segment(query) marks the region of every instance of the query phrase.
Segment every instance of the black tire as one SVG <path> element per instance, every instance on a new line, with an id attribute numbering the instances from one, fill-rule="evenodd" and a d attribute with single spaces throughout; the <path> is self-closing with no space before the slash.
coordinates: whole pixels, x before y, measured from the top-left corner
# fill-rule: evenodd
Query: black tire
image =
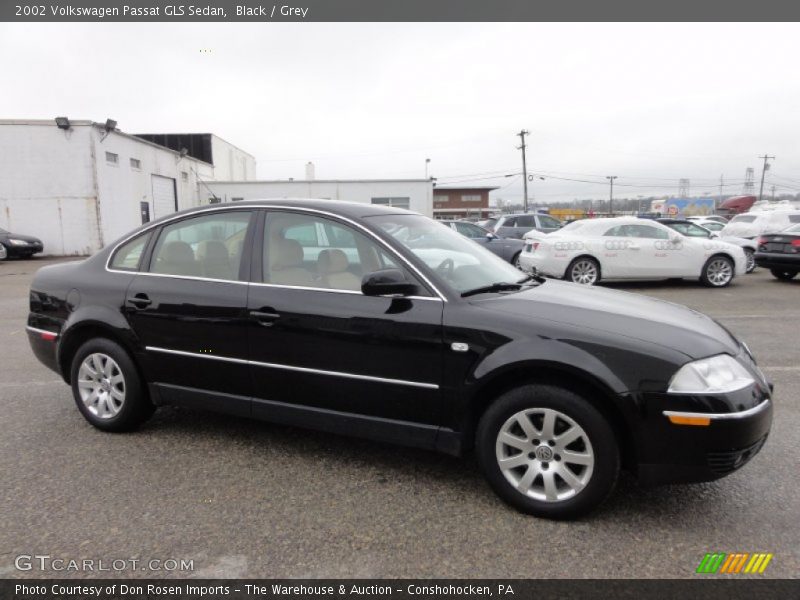
<path id="1" fill-rule="evenodd" d="M 510 262 L 513 266 L 522 271 L 522 267 L 519 261 L 521 255 L 521 251 L 515 254 L 512 258 Z"/>
<path id="2" fill-rule="evenodd" d="M 0 262 L 4 261 L 8 259 L 8 252 L 6 247 L 2 244 L 0 244 Z"/>
<path id="3" fill-rule="evenodd" d="M 534 516 L 559 520 L 577 518 L 596 508 L 605 501 L 614 489 L 619 474 L 620 464 L 618 444 L 612 428 L 606 419 L 584 399 L 575 393 L 553 385 L 529 384 L 509 391 L 494 401 L 481 418 L 476 435 L 476 451 L 481 469 L 495 493 L 516 509 Z M 571 496 L 552 501 L 531 497 L 539 492 L 532 486 L 522 493 L 507 477 L 516 477 L 515 472 L 503 471 L 499 464 L 501 448 L 497 438 L 512 419 L 525 411 L 531 411 L 531 424 L 535 423 L 540 411 L 555 411 L 571 419 L 589 440 L 588 453 L 594 456 L 594 462 L 583 487 Z M 521 483 L 531 468 L 553 470 L 554 474 L 550 476 L 556 482 L 570 487 L 556 469 L 566 468 L 567 461 L 556 453 L 564 451 L 557 441 L 551 449 L 555 454 L 547 465 L 533 456 L 550 440 L 536 439 L 546 428 L 543 421 L 540 426 L 533 425 L 539 432 L 525 442 L 527 448 L 508 458 L 530 458 L 524 465 L 517 467 Z M 553 430 L 558 435 L 557 424 L 567 425 L 566 421 L 556 419 Z M 539 470 L 532 483 L 537 483 L 544 472 Z M 575 443 L 583 443 L 582 439 L 567 445 L 567 450 L 572 451 Z M 540 483 L 544 491 L 544 478 Z"/>
<path id="4" fill-rule="evenodd" d="M 733 280 L 735 276 L 735 266 L 733 262 L 729 257 L 721 255 L 716 255 L 709 258 L 704 265 L 701 273 L 700 280 L 703 284 L 709 287 L 720 288 L 727 287 Z M 730 275 L 725 278 L 718 274 L 726 267 Z"/>
<path id="5" fill-rule="evenodd" d="M 786 270 L 776 269 L 771 269 L 770 271 L 772 275 L 776 278 L 780 280 L 786 281 L 791 280 L 797 275 L 797 271 Z"/>
<path id="6" fill-rule="evenodd" d="M 598 283 L 601 278 L 601 270 L 598 261 L 591 257 L 587 256 L 582 256 L 574 259 L 568 266 L 564 276 L 565 280 L 572 282 L 590 286 Z M 591 269 L 594 269 L 594 277 L 591 279 Z M 581 271 L 586 273 L 585 277 L 580 276 Z"/>
<path id="7" fill-rule="evenodd" d="M 755 259 L 755 251 L 745 247 L 744 251 L 746 259 L 746 273 L 751 273 L 755 270 L 756 266 Z"/>
<path id="8" fill-rule="evenodd" d="M 134 430 L 151 416 L 155 409 L 149 398 L 146 389 L 130 356 L 119 344 L 106 338 L 94 338 L 82 344 L 73 357 L 70 371 L 73 396 L 79 410 L 86 420 L 98 429 L 114 432 L 121 432 Z M 119 383 L 113 384 L 116 389 L 123 392 L 123 401 L 112 400 L 109 393 L 99 399 L 91 406 L 84 401 L 81 394 L 81 389 L 88 393 L 94 389 L 90 386 L 82 385 L 79 379 L 84 362 L 92 355 L 113 359 L 104 363 L 108 370 L 122 376 L 121 388 Z M 112 401 L 117 412 L 110 416 L 111 410 L 102 411 L 103 407 L 111 406 Z M 103 378 L 98 368 L 98 381 Z M 94 381 L 91 376 L 81 381 Z M 105 415 L 95 413 L 106 412 Z M 110 390 L 111 384 L 106 383 Z"/>

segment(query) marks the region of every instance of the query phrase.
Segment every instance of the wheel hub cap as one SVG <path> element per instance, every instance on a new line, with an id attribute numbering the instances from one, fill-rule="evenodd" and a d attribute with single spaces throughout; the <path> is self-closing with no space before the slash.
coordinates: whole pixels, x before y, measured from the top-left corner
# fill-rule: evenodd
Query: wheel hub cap
<path id="1" fill-rule="evenodd" d="M 100 353 L 95 353 L 87 356 L 81 365 L 78 375 L 78 389 L 81 400 L 88 411 L 95 416 L 101 419 L 108 419 L 117 415 L 124 405 L 126 390 L 124 377 L 119 366 L 110 356 Z"/>

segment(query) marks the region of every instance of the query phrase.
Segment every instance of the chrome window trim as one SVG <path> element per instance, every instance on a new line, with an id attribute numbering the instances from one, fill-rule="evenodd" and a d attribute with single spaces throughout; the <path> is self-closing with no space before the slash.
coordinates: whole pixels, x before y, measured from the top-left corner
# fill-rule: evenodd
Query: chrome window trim
<path id="1" fill-rule="evenodd" d="M 435 384 L 388 378 L 326 370 L 264 362 L 207 354 L 176 350 L 152 346 L 146 346 L 146 351 L 196 358 L 201 358 L 239 364 L 292 371 L 297 372 L 323 375 L 382 383 L 388 383 L 428 389 L 439 389 L 439 385 Z"/>
<path id="2" fill-rule="evenodd" d="M 770 400 L 766 399 L 756 406 L 743 411 L 728 413 L 701 413 L 693 412 L 673 411 L 663 410 L 663 415 L 667 417 L 704 418 L 715 420 L 729 420 L 746 418 L 759 413 L 766 409 L 770 404 Z"/>
<path id="3" fill-rule="evenodd" d="M 199 277 L 158 274 L 141 271 L 122 270 L 110 268 L 110 263 L 120 246 L 140 235 L 144 234 L 153 229 L 183 218 L 189 218 L 211 212 L 226 210 L 248 210 L 252 211 L 263 210 L 269 211 L 274 209 L 304 212 L 322 215 L 342 220 L 356 227 L 376 241 L 388 251 L 391 256 L 399 258 L 412 272 L 430 287 L 442 302 L 447 302 L 446 296 L 416 267 L 372 231 L 348 217 L 331 212 L 317 209 L 279 205 L 246 205 L 244 206 L 216 206 L 195 211 L 189 214 L 178 215 L 151 225 L 124 238 L 113 247 L 106 261 L 105 268 L 107 272 L 142 275 L 176 277 L 182 279 L 192 279 L 202 281 L 217 281 L 247 284 L 251 282 L 235 280 L 221 280 Z M 269 285 L 256 282 L 252 282 L 255 285 Z M 295 287 L 293 286 L 275 286 L 279 287 Z M 328 291 L 333 291 L 325 288 L 319 288 Z"/>
<path id="4" fill-rule="evenodd" d="M 50 335 L 54 335 L 59 338 L 60 334 L 57 332 L 51 331 L 33 327 L 31 326 L 26 326 L 26 330 L 33 333 Z"/>

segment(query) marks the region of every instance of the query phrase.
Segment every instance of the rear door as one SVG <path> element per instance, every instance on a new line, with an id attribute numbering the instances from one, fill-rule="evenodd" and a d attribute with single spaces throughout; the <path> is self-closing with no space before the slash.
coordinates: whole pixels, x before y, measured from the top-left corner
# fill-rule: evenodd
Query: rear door
<path id="1" fill-rule="evenodd" d="M 165 224 L 159 229 L 144 269 L 132 281 L 126 294 L 125 313 L 132 329 L 146 350 L 148 378 L 157 388 L 164 400 L 173 403 L 218 409 L 237 414 L 249 414 L 251 389 L 247 361 L 247 275 L 249 270 L 248 249 L 252 238 L 253 210 L 223 210 L 192 216 Z"/>

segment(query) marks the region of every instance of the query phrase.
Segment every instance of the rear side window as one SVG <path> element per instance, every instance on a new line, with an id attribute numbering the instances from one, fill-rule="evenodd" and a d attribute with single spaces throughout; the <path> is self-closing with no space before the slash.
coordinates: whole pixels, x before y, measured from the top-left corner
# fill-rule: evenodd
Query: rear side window
<path id="1" fill-rule="evenodd" d="M 149 231 L 127 242 L 119 247 L 113 255 L 110 265 L 112 269 L 128 271 L 138 271 L 140 266 L 142 255 L 151 235 Z"/>
<path id="2" fill-rule="evenodd" d="M 237 280 L 241 263 L 245 236 L 251 215 L 250 211 L 236 211 L 217 213 L 190 218 L 168 225 L 163 228 L 156 244 L 150 264 L 150 272 L 161 274 L 224 280 Z"/>
<path id="3" fill-rule="evenodd" d="M 800 223 L 800 214 L 793 214 L 788 216 L 789 222 L 792 223 Z"/>
<path id="4" fill-rule="evenodd" d="M 756 215 L 740 215 L 733 218 L 730 222 L 733 223 L 751 223 L 755 221 L 757 217 Z"/>
<path id="5" fill-rule="evenodd" d="M 534 215 L 526 215 L 517 217 L 515 227 L 524 227 L 535 228 L 536 224 Z"/>

